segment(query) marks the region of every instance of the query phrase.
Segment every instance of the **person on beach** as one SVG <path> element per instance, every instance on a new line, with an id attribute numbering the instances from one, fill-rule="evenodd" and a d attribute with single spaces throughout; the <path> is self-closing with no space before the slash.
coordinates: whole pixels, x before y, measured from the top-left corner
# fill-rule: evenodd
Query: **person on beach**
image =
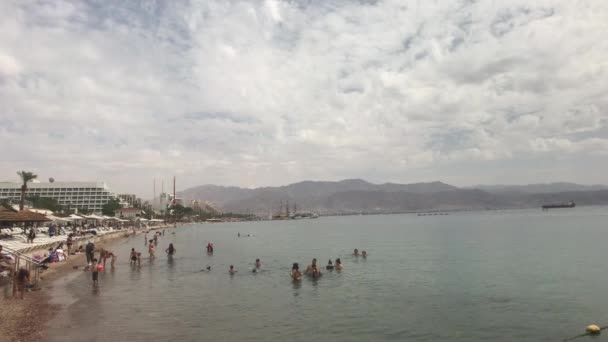
<path id="1" fill-rule="evenodd" d="M 91 270 L 92 274 L 93 286 L 97 286 L 98 284 L 99 268 L 97 267 L 101 265 L 98 264 L 98 260 L 94 258 L 92 261 L 92 265 Z"/>
<path id="2" fill-rule="evenodd" d="M 353 254 L 355 256 L 359 256 L 359 252 L 357 248 L 355 248 Z"/>
<path id="3" fill-rule="evenodd" d="M 130 254 L 130 263 L 134 265 L 137 261 L 138 257 L 137 258 L 137 253 L 134 248 L 132 248 Z"/>
<path id="4" fill-rule="evenodd" d="M 16 272 L 17 286 L 17 291 L 20 292 L 20 298 L 24 300 L 24 293 L 26 288 L 30 281 L 30 272 L 26 269 L 22 267 Z M 14 296 L 16 296 L 17 292 L 14 292 Z"/>
<path id="5" fill-rule="evenodd" d="M 99 257 L 98 259 L 100 264 L 103 264 L 104 268 L 106 265 L 106 259 L 107 259 L 106 255 L 106 251 L 102 246 L 99 251 Z"/>
<path id="6" fill-rule="evenodd" d="M 30 228 L 30 230 L 28 236 L 28 242 L 32 244 L 34 243 L 34 240 L 36 236 L 36 234 L 34 230 L 34 228 Z"/>
<path id="7" fill-rule="evenodd" d="M 73 235 L 74 234 L 70 233 L 67 238 L 66 242 L 67 248 L 67 255 L 69 256 L 71 253 L 71 251 L 73 243 Z"/>
<path id="8" fill-rule="evenodd" d="M 233 265 L 230 265 L 229 268 L 229 273 L 232 275 L 236 273 L 237 271 L 235 270 Z"/>
<path id="9" fill-rule="evenodd" d="M 308 266 L 305 272 L 305 274 L 312 276 L 313 278 L 317 278 L 321 276 L 321 273 L 318 268 L 317 263 L 317 259 L 315 258 L 311 261 L 313 262 L 309 265 Z"/>
<path id="10" fill-rule="evenodd" d="M 332 260 L 330 259 L 329 258 L 328 263 L 326 267 L 326 270 L 332 270 L 334 269 L 334 265 L 332 264 Z"/>
<path id="11" fill-rule="evenodd" d="M 166 253 L 167 253 L 169 257 L 171 257 L 176 253 L 176 249 L 174 248 L 173 243 L 170 243 L 168 248 L 166 249 Z"/>
<path id="12" fill-rule="evenodd" d="M 87 263 L 87 265 L 91 266 L 92 261 L 94 258 L 95 245 L 92 241 L 88 241 L 88 242 L 85 248 Z"/>
<path id="13" fill-rule="evenodd" d="M 302 276 L 302 274 L 299 270 L 299 264 L 297 263 L 293 263 L 291 272 L 291 276 L 294 281 L 298 281 L 301 280 Z"/>
<path id="14" fill-rule="evenodd" d="M 343 266 L 341 262 L 340 258 L 337 258 L 335 261 L 335 267 L 334 265 L 335 270 L 342 270 L 343 268 Z"/>

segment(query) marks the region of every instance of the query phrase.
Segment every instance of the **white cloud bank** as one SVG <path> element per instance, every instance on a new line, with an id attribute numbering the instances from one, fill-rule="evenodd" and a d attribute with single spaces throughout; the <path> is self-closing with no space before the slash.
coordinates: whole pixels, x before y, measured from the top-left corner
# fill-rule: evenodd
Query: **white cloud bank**
<path id="1" fill-rule="evenodd" d="M 12 0 L 0 2 L 0 144 L 3 148 L 0 178 L 13 179 L 17 170 L 25 169 L 58 179 L 104 179 L 115 189 L 151 196 L 152 180 L 177 174 L 181 187 L 209 183 L 249 186 L 282 184 L 305 179 L 335 179 L 359 177 L 374 181 L 408 182 L 440 179 L 457 184 L 539 182 L 556 180 L 607 183 L 608 155 L 608 4 L 605 0 L 419 1 L 292 0 L 242 1 L 36 1 Z"/>

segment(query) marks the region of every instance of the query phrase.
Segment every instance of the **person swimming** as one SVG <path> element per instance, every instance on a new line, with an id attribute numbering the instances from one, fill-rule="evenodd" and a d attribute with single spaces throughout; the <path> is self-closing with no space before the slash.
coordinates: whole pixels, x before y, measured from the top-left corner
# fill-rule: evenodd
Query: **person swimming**
<path id="1" fill-rule="evenodd" d="M 326 266 L 326 270 L 332 270 L 334 269 L 334 265 L 332 264 L 332 260 L 330 259 L 329 258 L 328 263 Z"/>
<path id="2" fill-rule="evenodd" d="M 335 261 L 335 267 L 334 265 L 335 270 L 342 270 L 343 268 L 343 266 L 341 262 L 340 258 L 337 258 Z"/>
<path id="3" fill-rule="evenodd" d="M 359 252 L 357 248 L 355 248 L 353 254 L 355 256 L 359 256 Z"/>
<path id="4" fill-rule="evenodd" d="M 293 281 L 297 281 L 301 280 L 302 276 L 302 274 L 299 270 L 299 264 L 297 263 L 293 263 L 291 272 L 291 276 L 293 280 Z"/>
<path id="5" fill-rule="evenodd" d="M 238 271 L 236 270 L 235 270 L 233 265 L 230 265 L 229 269 L 229 273 L 232 275 L 236 273 Z"/>
<path id="6" fill-rule="evenodd" d="M 261 262 L 259 258 L 257 260 L 256 258 L 255 265 L 256 269 L 260 269 L 261 267 Z"/>
<path id="7" fill-rule="evenodd" d="M 361 256 L 364 258 L 366 258 L 368 254 L 367 253 L 364 249 L 361 253 Z"/>

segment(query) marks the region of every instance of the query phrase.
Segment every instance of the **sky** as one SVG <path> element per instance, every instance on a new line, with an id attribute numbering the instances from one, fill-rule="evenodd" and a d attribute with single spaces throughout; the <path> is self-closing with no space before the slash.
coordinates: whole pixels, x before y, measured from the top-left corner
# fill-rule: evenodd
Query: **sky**
<path id="1" fill-rule="evenodd" d="M 455 185 L 540 183 L 563 180 L 587 184 L 608 182 L 608 1 L 602 0 L 251 0 L 152 1 L 146 0 L 49 1 L 5 0 L 0 1 L 0 180 L 17 180 L 16 170 L 34 171 L 43 180 L 102 180 L 117 192 L 132 192 L 150 199 L 154 181 L 167 185 L 175 174 L 178 189 L 205 184 L 233 185 L 247 187 L 283 185 L 303 180 L 337 180 L 356 177 L 375 182 L 416 182 L 440 180 Z"/>

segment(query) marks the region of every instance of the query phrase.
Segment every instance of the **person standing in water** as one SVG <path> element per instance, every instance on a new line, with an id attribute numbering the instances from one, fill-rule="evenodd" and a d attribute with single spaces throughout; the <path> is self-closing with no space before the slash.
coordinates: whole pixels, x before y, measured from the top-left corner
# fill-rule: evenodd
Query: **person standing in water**
<path id="1" fill-rule="evenodd" d="M 176 249 L 174 248 L 173 243 L 170 243 L 169 247 L 166 249 L 166 253 L 167 253 L 169 257 L 171 257 L 176 253 Z"/>
<path id="2" fill-rule="evenodd" d="M 130 254 L 130 263 L 134 265 L 137 261 L 137 253 L 134 248 L 132 248 Z"/>
<path id="3" fill-rule="evenodd" d="M 305 272 L 308 275 L 312 276 L 313 278 L 317 278 L 321 276 L 321 274 L 318 268 L 317 264 L 317 260 L 315 257 L 312 261 L 311 265 L 308 266 Z"/>
<path id="4" fill-rule="evenodd" d="M 213 254 L 214 248 L 213 243 L 209 242 L 206 248 L 207 248 L 207 253 L 211 254 L 212 252 Z"/>
<path id="5" fill-rule="evenodd" d="M 330 259 L 329 258 L 328 263 L 326 267 L 326 270 L 332 270 L 334 269 L 334 265 L 332 264 L 332 260 Z"/>
<path id="6" fill-rule="evenodd" d="M 91 270 L 92 274 L 93 286 L 97 286 L 98 284 L 99 268 L 98 270 L 99 263 L 98 265 L 98 260 L 94 258 L 92 264 Z"/>
<path id="7" fill-rule="evenodd" d="M 299 264 L 297 263 L 293 263 L 291 272 L 291 276 L 294 281 L 298 281 L 301 280 L 302 276 L 302 274 L 299 270 Z"/>
<path id="8" fill-rule="evenodd" d="M 153 260 L 155 257 L 155 246 L 152 239 L 151 241 L 150 239 L 149 244 L 149 254 L 150 260 Z"/>
<path id="9" fill-rule="evenodd" d="M 361 253 L 361 256 L 364 258 L 366 258 L 368 254 L 367 253 L 364 249 Z"/>
<path id="10" fill-rule="evenodd" d="M 340 258 L 337 258 L 335 261 L 335 267 L 334 265 L 335 270 L 342 270 L 343 268 L 343 266 L 341 262 Z"/>
<path id="11" fill-rule="evenodd" d="M 232 275 L 236 273 L 237 271 L 235 270 L 233 265 L 230 265 L 229 268 L 229 273 Z"/>
<path id="12" fill-rule="evenodd" d="M 353 254 L 355 256 L 359 256 L 359 252 L 357 248 L 355 248 Z"/>

